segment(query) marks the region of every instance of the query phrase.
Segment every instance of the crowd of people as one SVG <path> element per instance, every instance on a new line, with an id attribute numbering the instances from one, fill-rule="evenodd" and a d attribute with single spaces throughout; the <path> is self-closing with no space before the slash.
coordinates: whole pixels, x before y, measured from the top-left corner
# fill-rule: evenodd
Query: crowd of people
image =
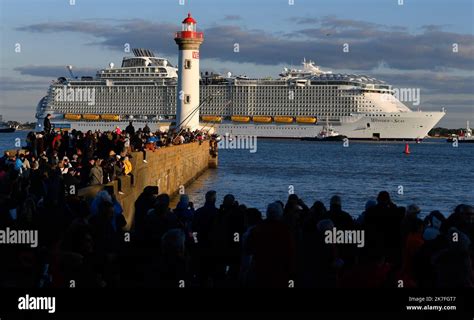
<path id="1" fill-rule="evenodd" d="M 422 219 L 418 205 L 398 206 L 393 203 L 388 192 L 382 191 L 375 200 L 369 200 L 357 218 L 344 211 L 341 196 L 332 196 L 328 207 L 321 201 L 314 202 L 310 207 L 294 193 L 285 201 L 270 202 L 264 214 L 254 207 L 241 204 L 230 194 L 224 196 L 222 204 L 218 205 L 216 191 L 207 191 L 203 207 L 195 208 L 187 195 L 182 194 L 175 208 L 170 208 L 170 195 L 160 193 L 156 186 L 147 186 L 136 201 L 134 212 L 126 215 L 133 218 L 128 225 L 123 210 L 112 189 L 105 185 L 92 201 L 81 198 L 76 192 L 70 192 L 72 186 L 102 185 L 124 174 L 134 174 L 129 160 L 132 150 L 146 153 L 168 145 L 200 141 L 210 137 L 201 131 L 153 132 L 146 128 L 135 130 L 132 123 L 123 131 L 118 128 L 112 132 L 53 132 L 45 119 L 45 132 L 28 134 L 25 150 L 20 153 L 6 154 L 0 159 L 0 230 L 37 230 L 39 239 L 37 247 L 26 244 L 0 245 L 0 287 L 248 287 L 309 287 L 313 288 L 354 287 L 473 287 L 474 207 L 467 204 L 459 204 L 447 215 L 435 210 Z M 349 241 L 329 242 L 326 234 L 336 231 L 360 232 L 364 238 L 362 244 Z"/>
<path id="2" fill-rule="evenodd" d="M 105 132 L 95 131 L 82 132 L 75 130 L 68 131 L 64 130 L 54 131 L 47 116 L 44 123 L 44 132 L 28 132 L 24 149 L 13 152 L 6 151 L 0 161 L 0 174 L 4 175 L 8 171 L 12 171 L 20 176 L 28 178 L 32 174 L 32 178 L 39 178 L 45 174 L 60 174 L 65 182 L 70 185 L 75 184 L 78 188 L 93 185 L 99 185 L 108 183 L 124 175 L 133 175 L 132 164 L 130 160 L 132 152 L 143 152 L 143 161 L 147 162 L 146 153 L 166 146 L 187 143 L 209 139 L 210 135 L 204 131 L 197 130 L 192 132 L 188 129 L 177 132 L 173 130 L 152 132 L 148 126 L 135 130 L 132 122 L 123 130 L 118 127 L 114 130 Z"/>
<path id="3" fill-rule="evenodd" d="M 196 209 L 187 195 L 182 194 L 174 210 L 170 208 L 170 197 L 166 194 L 159 194 L 157 187 L 147 186 L 136 201 L 131 229 L 125 229 L 127 223 L 122 210 L 111 189 L 106 187 L 90 202 L 70 194 L 63 196 L 56 184 L 59 180 L 58 172 L 38 181 L 30 179 L 1 180 L 0 229 L 39 230 L 39 245 L 34 248 L 27 245 L 0 246 L 0 287 L 160 287 L 172 288 L 193 287 L 308 287 L 312 288 L 379 287 L 473 287 L 473 267 L 474 207 L 464 204 L 459 204 L 447 218 L 439 211 L 432 211 L 423 220 L 419 217 L 421 210 L 416 204 L 405 207 L 395 205 L 387 192 L 380 192 L 376 200 L 367 202 L 365 211 L 355 218 L 343 210 L 341 197 L 332 196 L 328 209 L 323 202 L 317 201 L 309 208 L 296 194 L 289 195 L 286 203 L 278 201 L 269 204 L 264 215 L 257 209 L 240 203 L 230 194 L 224 196 L 222 204 L 218 205 L 216 191 L 210 191 L 205 194 L 205 205 Z M 363 247 L 353 243 L 327 242 L 327 232 L 334 230 L 356 230 L 364 233 Z"/>

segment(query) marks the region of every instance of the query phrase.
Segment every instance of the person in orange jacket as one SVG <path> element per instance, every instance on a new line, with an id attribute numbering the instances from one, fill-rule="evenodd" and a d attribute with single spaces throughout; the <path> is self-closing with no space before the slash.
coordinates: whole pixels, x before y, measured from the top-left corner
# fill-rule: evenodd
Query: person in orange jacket
<path id="1" fill-rule="evenodd" d="M 124 171 L 125 175 L 129 175 L 131 173 L 132 169 L 132 163 L 130 161 L 128 156 L 125 156 L 123 159 L 124 167 Z"/>

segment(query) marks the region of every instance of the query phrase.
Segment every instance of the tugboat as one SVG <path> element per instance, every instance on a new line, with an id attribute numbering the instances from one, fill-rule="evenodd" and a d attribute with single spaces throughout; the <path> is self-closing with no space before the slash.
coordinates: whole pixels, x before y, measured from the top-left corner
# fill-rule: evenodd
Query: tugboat
<path id="1" fill-rule="evenodd" d="M 317 140 L 322 141 L 341 141 L 348 137 L 337 132 L 331 125 L 325 125 L 316 137 Z"/>
<path id="2" fill-rule="evenodd" d="M 7 133 L 16 132 L 14 131 L 18 128 L 16 126 L 10 125 L 5 122 L 3 122 L 3 119 L 1 115 L 0 117 L 0 133 Z"/>
<path id="3" fill-rule="evenodd" d="M 307 141 L 343 141 L 347 136 L 341 134 L 335 130 L 332 126 L 328 124 L 327 120 L 326 119 L 326 123 L 316 137 L 312 138 L 302 138 L 302 140 Z"/>
<path id="4" fill-rule="evenodd" d="M 474 143 L 474 137 L 472 134 L 472 130 L 471 130 L 469 125 L 469 121 L 467 121 L 467 123 L 465 131 L 460 130 L 462 131 L 460 133 L 458 136 L 454 136 L 447 139 L 447 142 L 454 142 L 455 139 L 457 139 L 457 142 L 462 143 Z"/>

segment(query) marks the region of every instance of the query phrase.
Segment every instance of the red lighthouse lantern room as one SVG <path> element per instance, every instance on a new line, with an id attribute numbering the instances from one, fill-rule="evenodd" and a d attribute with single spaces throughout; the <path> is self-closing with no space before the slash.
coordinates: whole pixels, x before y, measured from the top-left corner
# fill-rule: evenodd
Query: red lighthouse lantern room
<path id="1" fill-rule="evenodd" d="M 191 31 L 196 32 L 196 22 L 194 18 L 193 17 L 192 18 L 190 13 L 188 13 L 188 15 L 182 22 L 182 31 Z"/>
<path id="2" fill-rule="evenodd" d="M 177 32 L 176 37 L 177 38 L 203 38 L 203 33 L 201 32 L 197 32 L 197 27 L 196 29 L 197 24 L 196 20 L 192 17 L 190 13 L 188 13 L 188 15 L 182 22 L 182 30 L 181 32 Z"/>

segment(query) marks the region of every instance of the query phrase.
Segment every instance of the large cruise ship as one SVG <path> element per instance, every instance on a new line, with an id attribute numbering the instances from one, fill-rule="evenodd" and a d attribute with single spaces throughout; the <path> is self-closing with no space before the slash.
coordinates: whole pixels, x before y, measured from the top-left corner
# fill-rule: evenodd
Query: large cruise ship
<path id="1" fill-rule="evenodd" d="M 445 114 L 444 110 L 437 112 L 412 111 L 395 97 L 393 88 L 384 82 L 368 76 L 351 74 L 338 74 L 322 70 L 311 61 L 303 61 L 303 69 L 284 69 L 279 78 L 252 79 L 245 76 L 222 75 L 206 72 L 201 72 L 200 87 L 201 103 L 199 109 L 202 128 L 210 128 L 220 134 L 241 135 L 252 135 L 260 137 L 291 138 L 316 137 L 327 122 L 341 134 L 351 139 L 404 140 L 424 138 Z M 48 114 L 52 115 L 51 123 L 55 129 L 98 130 L 112 130 L 118 127 L 124 128 L 131 120 L 136 128 L 147 125 L 153 130 L 164 129 L 173 124 L 176 116 L 177 83 L 178 69 L 164 58 L 157 57 L 148 49 L 133 49 L 134 57 L 124 57 L 120 68 L 111 63 L 109 67 L 98 71 L 95 77 L 75 77 L 71 71 L 69 77 L 60 77 L 51 84 L 46 96 L 41 99 L 37 108 L 37 130 L 41 131 L 44 117 Z"/>

